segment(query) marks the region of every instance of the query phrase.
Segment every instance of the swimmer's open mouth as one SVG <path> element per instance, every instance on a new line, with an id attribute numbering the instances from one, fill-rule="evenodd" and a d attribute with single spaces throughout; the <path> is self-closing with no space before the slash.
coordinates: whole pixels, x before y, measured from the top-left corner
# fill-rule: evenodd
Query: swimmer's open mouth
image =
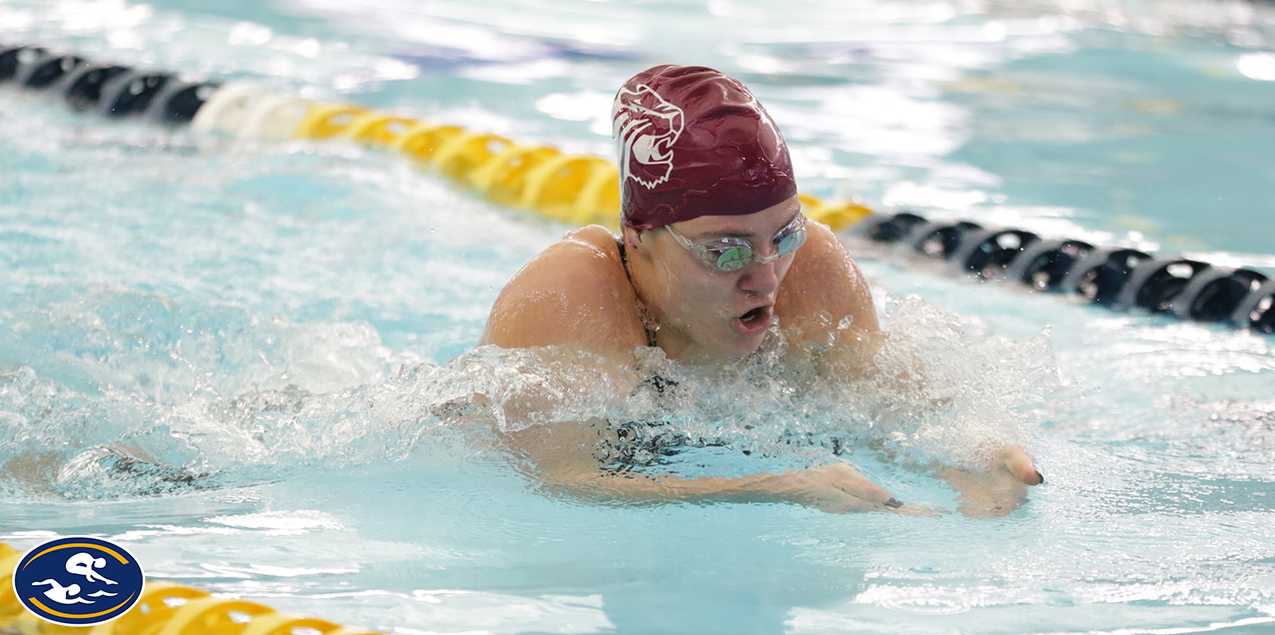
<path id="1" fill-rule="evenodd" d="M 768 325 L 771 319 L 772 309 L 772 305 L 763 305 L 750 310 L 736 318 L 744 326 L 750 329 L 757 328 L 764 324 Z"/>

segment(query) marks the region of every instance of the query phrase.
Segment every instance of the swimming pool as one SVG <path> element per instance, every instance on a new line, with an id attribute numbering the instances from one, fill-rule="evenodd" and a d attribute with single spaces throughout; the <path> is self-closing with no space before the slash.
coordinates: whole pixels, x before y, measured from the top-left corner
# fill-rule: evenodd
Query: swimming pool
<path id="1" fill-rule="evenodd" d="M 392 156 L 341 145 L 257 145 L 75 115 L 28 94 L 0 93 L 0 540 L 25 549 L 52 535 L 93 534 L 122 542 L 143 561 L 148 574 L 338 622 L 405 633 L 1131 632 L 1260 631 L 1275 617 L 1275 355 L 1270 337 L 1081 306 L 876 261 L 863 263 L 891 330 L 962 393 L 953 411 L 914 420 L 905 450 L 959 462 L 986 435 L 1026 435 L 1047 481 L 1022 508 L 1001 518 L 838 516 L 790 505 L 596 505 L 540 491 L 471 431 L 440 427 L 430 407 L 525 371 L 562 390 L 562 377 L 490 355 L 469 355 L 498 290 L 519 267 L 568 228 L 483 204 Z M 400 110 L 579 151 L 610 155 L 608 111 L 612 91 L 636 69 L 675 57 L 732 70 L 753 87 L 786 131 L 804 190 L 1064 235 L 1206 255 L 1211 261 L 1270 268 L 1272 161 L 1272 12 L 1250 3 L 813 3 L 785 11 L 760 3 L 435 3 L 224 3 L 214 10 L 175 2 L 19 2 L 0 0 L 0 39 L 43 42 L 97 57 L 252 80 L 270 88 Z M 808 446 L 775 447 L 785 431 L 848 436 L 862 470 L 905 502 L 954 509 L 954 495 L 934 477 L 885 462 L 864 447 L 880 424 L 854 393 L 795 397 L 762 375 L 686 396 L 675 425 L 728 438 L 727 452 L 708 448 L 682 468 L 748 472 L 809 460 Z M 124 477 L 110 472 L 102 444 L 125 444 L 154 458 L 160 469 Z M 581 412 L 658 405 L 594 403 L 586 390 L 568 401 Z"/>

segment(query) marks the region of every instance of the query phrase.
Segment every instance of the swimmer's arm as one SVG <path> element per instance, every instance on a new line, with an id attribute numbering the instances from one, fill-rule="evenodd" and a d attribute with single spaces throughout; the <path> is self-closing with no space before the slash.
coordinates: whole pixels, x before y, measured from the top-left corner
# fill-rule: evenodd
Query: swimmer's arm
<path id="1" fill-rule="evenodd" d="M 812 360 L 813 382 L 866 381 L 867 388 L 892 394 L 908 394 L 941 406 L 943 399 L 927 398 L 925 368 L 882 369 L 878 362 L 878 352 L 889 342 L 889 334 L 880 329 L 869 287 L 859 268 L 842 244 L 824 225 L 808 222 L 813 251 L 804 246 L 783 284 L 796 283 L 790 290 L 795 298 L 818 298 L 818 303 L 796 301 L 791 304 L 796 310 L 790 331 L 797 354 Z M 1026 485 L 1038 485 L 1044 481 L 1029 454 L 1020 446 L 1008 443 L 986 472 L 980 473 L 948 467 L 937 469 L 939 475 L 961 494 L 963 504 L 982 509 L 1005 509 L 1009 500 L 1021 501 Z"/>
<path id="2" fill-rule="evenodd" d="M 1026 499 L 1027 487 L 1043 484 L 1044 478 L 1038 470 L 1032 458 L 1022 446 L 1015 444 L 1004 444 L 1000 451 L 984 468 L 974 470 L 935 464 L 927 467 L 956 490 L 959 500 L 958 511 L 971 516 L 1000 516 L 1016 510 Z M 943 407 L 950 402 L 950 397 L 935 397 L 925 387 L 926 377 L 923 368 L 897 369 L 893 372 L 885 372 L 876 365 L 875 352 L 887 342 L 888 334 L 878 333 L 868 339 L 872 345 L 868 350 L 871 356 L 858 352 L 852 352 L 835 359 L 833 370 L 823 377 L 821 381 L 832 381 L 849 376 L 858 380 L 859 390 L 868 390 L 918 403 L 928 403 L 936 407 Z M 847 370 L 854 367 L 865 368 L 869 377 L 864 377 Z M 895 457 L 887 450 L 879 447 L 892 461 Z"/>
<path id="3" fill-rule="evenodd" d="M 903 400 L 943 407 L 950 402 L 950 397 L 936 397 L 926 386 L 927 378 L 923 367 L 887 370 L 878 365 L 877 352 L 888 343 L 889 333 L 879 332 L 857 334 L 856 346 L 835 347 L 818 360 L 816 369 L 817 382 L 848 382 L 854 390 L 875 392 L 881 395 L 891 395 Z M 1011 511 L 1022 503 L 1026 495 L 1026 486 L 1040 485 L 1045 481 L 1028 452 L 1019 444 L 1005 444 L 993 460 L 981 472 L 946 466 L 931 466 L 935 473 L 957 491 L 961 501 L 961 511 L 974 515 L 994 515 Z"/>
<path id="4" fill-rule="evenodd" d="M 686 478 L 670 475 L 624 473 L 615 474 L 604 471 L 594 453 L 604 437 L 615 434 L 607 421 L 591 417 L 587 421 L 540 424 L 500 434 L 517 457 L 515 463 L 528 476 L 550 488 L 563 490 L 573 495 L 600 500 L 637 502 L 682 501 L 693 502 L 726 501 L 744 502 L 783 501 L 806 505 L 831 512 L 890 510 L 913 513 L 919 510 L 907 508 L 848 464 L 838 463 L 807 470 L 729 478 L 719 477 Z"/>
<path id="5" fill-rule="evenodd" d="M 848 464 L 838 463 L 814 469 L 732 478 L 711 477 L 685 478 L 676 476 L 623 473 L 615 474 L 604 471 L 595 453 L 602 440 L 616 441 L 613 428 L 607 421 L 596 417 L 581 421 L 528 424 L 518 419 L 535 411 L 527 405 L 536 399 L 518 398 L 523 402 L 515 407 L 504 406 L 505 424 L 501 424 L 490 416 L 497 404 L 484 395 L 474 394 L 469 398 L 449 403 L 435 410 L 439 416 L 457 421 L 462 417 L 472 424 L 484 418 L 500 440 L 503 450 L 512 454 L 515 468 L 546 486 L 589 498 L 638 502 L 669 501 L 788 501 L 832 512 L 868 511 L 885 509 L 914 514 L 918 509 L 905 507 L 882 488 L 874 484 Z"/>
<path id="6" fill-rule="evenodd" d="M 865 511 L 897 511 L 911 514 L 918 510 L 905 507 L 885 490 L 872 483 L 847 464 L 834 464 L 820 468 L 771 474 L 759 474 L 740 477 L 712 477 L 686 478 L 667 475 L 621 474 L 595 474 L 558 484 L 568 486 L 580 494 L 611 500 L 624 500 L 638 502 L 678 501 L 693 502 L 786 502 L 799 504 L 834 513 Z"/>
<path id="7" fill-rule="evenodd" d="M 878 332 L 865 338 L 869 345 L 859 352 L 841 357 L 836 363 L 843 365 L 838 370 L 825 375 L 825 380 L 833 382 L 835 377 L 853 376 L 857 379 L 866 379 L 844 371 L 850 364 L 861 364 L 867 371 L 869 381 L 863 383 L 868 389 L 941 408 L 949 407 L 952 397 L 934 395 L 939 392 L 928 389 L 926 384 L 929 380 L 923 367 L 914 366 L 902 369 L 884 370 L 878 364 L 877 352 L 890 341 L 888 332 Z M 1008 478 L 1018 485 L 1033 486 L 1045 482 L 1028 452 L 1022 446 L 1010 443 L 1003 445 L 999 453 L 987 465 L 982 473 L 951 467 L 935 468 L 939 475 L 966 498 L 972 501 L 977 499 L 988 500 L 987 491 L 981 493 L 975 490 L 981 486 L 986 490 L 991 487 L 1001 491 L 1013 491 L 1025 494 L 1025 489 L 1000 482 Z M 999 495 L 997 505 L 1002 504 L 1006 497 Z"/>

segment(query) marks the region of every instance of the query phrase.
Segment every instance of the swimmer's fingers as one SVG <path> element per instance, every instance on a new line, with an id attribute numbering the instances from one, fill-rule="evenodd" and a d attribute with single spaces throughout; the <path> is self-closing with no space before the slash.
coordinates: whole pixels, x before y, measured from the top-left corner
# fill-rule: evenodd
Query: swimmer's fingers
<path id="1" fill-rule="evenodd" d="M 796 473 L 795 474 L 800 480 L 808 484 L 807 503 L 826 511 L 841 513 L 867 511 L 890 511 L 904 513 L 916 513 L 915 508 L 907 508 L 884 489 L 871 481 L 852 466 L 842 462 Z"/>
<path id="2" fill-rule="evenodd" d="M 905 507 L 885 490 L 870 481 L 851 466 L 839 463 L 818 468 L 765 476 L 751 480 L 748 489 L 754 492 L 767 494 L 781 499 L 834 513 L 844 513 L 866 511 L 901 511 Z M 910 509 L 903 513 L 914 513 Z"/>
<path id="3" fill-rule="evenodd" d="M 942 508 L 931 506 L 905 505 L 896 509 L 891 509 L 892 513 L 912 516 L 931 517 L 935 517 L 952 513 L 950 511 Z"/>
<path id="4" fill-rule="evenodd" d="M 1039 485 L 1044 483 L 1044 477 L 1036 468 L 1033 460 L 1023 447 L 1015 444 L 1009 444 L 1004 447 L 1001 457 L 1001 464 L 1018 480 L 1027 485 Z"/>

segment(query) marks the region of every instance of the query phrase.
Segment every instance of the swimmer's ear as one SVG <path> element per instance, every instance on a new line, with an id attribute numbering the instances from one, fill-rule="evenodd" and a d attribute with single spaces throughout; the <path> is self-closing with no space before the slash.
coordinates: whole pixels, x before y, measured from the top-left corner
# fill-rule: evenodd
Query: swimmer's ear
<path id="1" fill-rule="evenodd" d="M 635 229 L 630 227 L 622 227 L 622 237 L 625 243 L 626 250 L 638 250 L 640 245 L 642 244 L 642 230 Z"/>

